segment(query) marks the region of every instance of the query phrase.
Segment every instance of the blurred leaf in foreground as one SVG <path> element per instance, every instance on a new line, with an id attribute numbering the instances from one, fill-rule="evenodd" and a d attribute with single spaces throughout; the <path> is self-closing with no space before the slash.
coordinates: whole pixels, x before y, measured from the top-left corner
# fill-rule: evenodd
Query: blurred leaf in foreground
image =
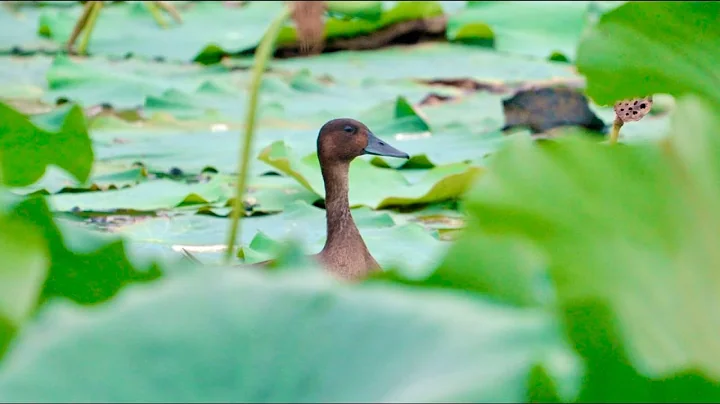
<path id="1" fill-rule="evenodd" d="M 458 239 L 451 245 L 434 270 L 425 272 L 417 271 L 405 264 L 397 266 L 392 272 L 380 277 L 420 286 L 456 289 L 478 293 L 518 307 L 531 307 L 547 305 L 552 302 L 545 264 L 543 257 L 525 244 L 511 237 L 491 237 L 474 221 L 470 221 Z"/>
<path id="2" fill-rule="evenodd" d="M 375 209 L 387 206 L 405 205 L 436 202 L 456 198 L 463 194 L 467 188 L 481 171 L 479 167 L 461 163 L 435 167 L 427 172 L 421 180 L 412 184 L 397 170 L 376 167 L 366 160 L 356 159 L 350 164 L 350 175 L 349 198 L 351 206 L 364 205 Z M 267 147 L 260 155 L 260 159 L 285 174 L 291 176 L 308 189 L 324 198 L 324 186 L 316 153 L 301 158 L 297 156 L 280 140 Z"/>
<path id="3" fill-rule="evenodd" d="M 720 101 L 720 27 L 717 23 L 717 17 L 720 13 L 720 2 L 706 2 L 684 1 L 680 2 L 629 2 L 607 13 L 587 32 L 578 49 L 577 65 L 579 72 L 587 77 L 587 94 L 601 105 L 611 105 L 622 99 L 664 93 L 679 96 L 688 93 L 698 93 Z"/>
<path id="4" fill-rule="evenodd" d="M 92 145 L 88 134 L 82 109 L 77 106 L 64 106 L 51 113 L 37 116 L 31 119 L 0 102 L 0 180 L 8 186 L 21 187 L 30 185 L 42 177 L 48 165 L 53 164 L 65 170 L 82 182 L 87 180 L 91 171 L 93 159 Z"/>
<path id="5" fill-rule="evenodd" d="M 5 215 L 0 218 L 0 357 L 2 357 L 5 348 L 17 327 L 29 317 L 36 307 L 38 298 L 50 264 L 50 258 L 46 244 L 38 228 L 17 217 Z"/>
<path id="6" fill-rule="evenodd" d="M 488 170 L 469 197 L 467 208 L 487 232 L 520 237 L 529 240 L 547 256 L 559 303 L 563 310 L 568 331 L 579 353 L 585 357 L 590 368 L 582 398 L 589 401 L 717 401 L 720 397 L 720 319 L 718 291 L 720 287 L 720 253 L 717 246 L 720 241 L 720 191 L 720 120 L 713 104 L 691 97 L 678 100 L 670 145 L 648 144 L 609 148 L 576 136 L 541 145 L 522 139 L 493 156 Z"/>
<path id="7" fill-rule="evenodd" d="M 49 252 L 51 265 L 42 290 L 41 301 L 56 297 L 66 297 L 79 303 L 90 304 L 101 302 L 113 297 L 116 292 L 129 283 L 149 281 L 158 278 L 161 274 L 159 269 L 153 265 L 145 270 L 138 270 L 127 258 L 123 241 L 119 239 L 109 240 L 90 233 L 82 229 L 63 228 L 61 232 L 42 197 L 30 197 L 13 206 L 10 216 L 21 218 L 26 222 L 35 225 L 43 234 L 46 247 Z"/>
<path id="8" fill-rule="evenodd" d="M 396 285 L 347 286 L 311 273 L 258 273 L 233 270 L 212 273 L 199 272 L 168 278 L 152 287 L 138 286 L 110 304 L 92 310 L 56 305 L 47 309 L 35 325 L 24 330 L 0 371 L 0 401 L 133 401 L 352 402 L 525 402 L 529 371 L 536 364 L 547 362 L 563 363 L 562 377 L 571 381 L 579 378 L 576 358 L 566 349 L 556 323 L 544 312 L 503 307 L 468 296 L 439 291 L 415 290 Z"/>
<path id="9" fill-rule="evenodd" d="M 92 304 L 107 300 L 126 284 L 151 280 L 160 276 L 159 270 L 153 266 L 146 271 L 137 271 L 126 257 L 123 243 L 120 239 L 109 242 L 81 230 L 76 232 L 60 232 L 42 197 L 31 197 L 2 205 L 3 214 L 0 218 L 0 357 L 15 332 L 35 311 L 40 304 L 52 298 L 63 297 L 84 304 Z"/>

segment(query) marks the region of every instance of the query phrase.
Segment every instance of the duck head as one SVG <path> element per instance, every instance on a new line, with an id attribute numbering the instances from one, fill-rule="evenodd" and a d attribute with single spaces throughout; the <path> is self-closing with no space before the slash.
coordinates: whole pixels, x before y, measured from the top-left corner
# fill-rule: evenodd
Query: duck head
<path id="1" fill-rule="evenodd" d="M 326 162 L 349 162 L 360 155 L 367 154 L 409 159 L 408 154 L 397 149 L 375 136 L 366 125 L 356 120 L 344 118 L 330 120 L 321 127 L 317 141 L 318 156 L 321 163 Z"/>

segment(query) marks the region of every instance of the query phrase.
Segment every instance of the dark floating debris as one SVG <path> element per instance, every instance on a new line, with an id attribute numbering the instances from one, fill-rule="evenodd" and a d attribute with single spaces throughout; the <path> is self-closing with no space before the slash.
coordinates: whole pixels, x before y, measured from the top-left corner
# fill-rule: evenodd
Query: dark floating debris
<path id="1" fill-rule="evenodd" d="M 535 134 L 542 133 L 558 127 L 567 126 L 578 126 L 603 134 L 607 132 L 607 126 L 589 107 L 588 100 L 583 93 L 578 90 L 565 87 L 546 87 L 546 88 L 522 90 L 510 98 L 503 100 L 503 106 L 505 117 L 505 125 L 503 131 L 515 128 L 528 128 Z"/>

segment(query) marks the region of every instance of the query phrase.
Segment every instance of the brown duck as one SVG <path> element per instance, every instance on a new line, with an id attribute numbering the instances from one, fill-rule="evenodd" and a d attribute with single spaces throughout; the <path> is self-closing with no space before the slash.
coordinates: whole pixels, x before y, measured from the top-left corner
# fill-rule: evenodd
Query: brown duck
<path id="1" fill-rule="evenodd" d="M 343 118 L 330 120 L 320 130 L 317 141 L 317 151 L 325 188 L 326 225 L 327 237 L 324 247 L 315 257 L 333 274 L 345 279 L 358 279 L 373 271 L 381 269 L 370 253 L 351 215 L 348 195 L 349 189 L 349 167 L 352 160 L 360 155 L 368 154 L 409 159 L 408 154 L 397 149 L 376 137 L 363 123 L 352 119 Z"/>
<path id="2" fill-rule="evenodd" d="M 370 253 L 351 215 L 348 195 L 349 189 L 349 167 L 352 160 L 360 155 L 368 154 L 409 159 L 408 154 L 397 149 L 376 137 L 362 122 L 348 118 L 329 120 L 320 130 L 317 140 L 317 151 L 325 188 L 326 225 L 327 237 L 323 249 L 312 257 L 317 260 L 332 274 L 340 278 L 350 280 L 360 279 L 371 272 L 381 269 Z M 275 260 L 269 260 L 250 265 L 254 267 L 266 266 Z M 186 250 L 186 257 L 196 261 Z"/>

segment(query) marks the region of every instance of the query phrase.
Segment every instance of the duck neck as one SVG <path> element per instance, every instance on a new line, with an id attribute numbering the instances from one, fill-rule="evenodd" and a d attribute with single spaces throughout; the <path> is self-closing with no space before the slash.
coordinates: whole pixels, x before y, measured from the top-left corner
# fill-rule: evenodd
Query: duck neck
<path id="1" fill-rule="evenodd" d="M 324 249 L 331 248 L 338 243 L 346 245 L 346 243 L 354 244 L 358 243 L 365 247 L 363 240 L 355 224 L 351 214 L 348 195 L 349 189 L 349 162 L 334 162 L 327 164 L 323 164 L 321 169 L 325 186 L 325 197 L 326 217 L 327 237 Z"/>

